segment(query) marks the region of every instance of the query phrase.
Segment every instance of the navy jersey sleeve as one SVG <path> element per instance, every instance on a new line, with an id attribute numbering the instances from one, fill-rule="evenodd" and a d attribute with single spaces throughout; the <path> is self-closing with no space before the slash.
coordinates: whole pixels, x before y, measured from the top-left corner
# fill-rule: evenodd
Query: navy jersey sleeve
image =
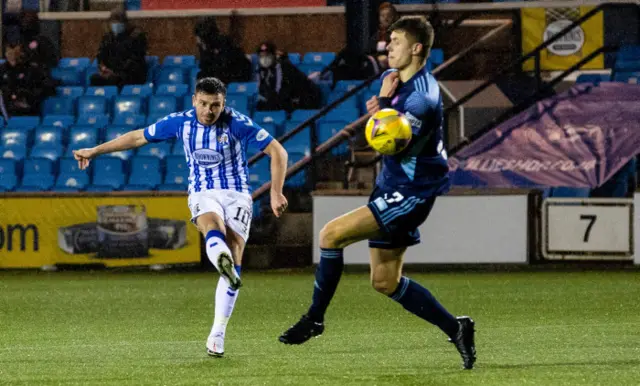
<path id="1" fill-rule="evenodd" d="M 435 96 L 439 99 L 432 99 L 427 93 L 415 91 L 409 95 L 405 104 L 405 114 L 412 126 L 412 131 L 414 135 L 427 134 L 430 130 L 434 129 L 433 124 L 433 113 L 438 109 L 441 104 L 439 96 Z"/>
<path id="2" fill-rule="evenodd" d="M 181 127 L 184 122 L 185 117 L 183 113 L 174 113 L 149 126 L 144 129 L 144 133 L 145 139 L 149 142 L 158 142 L 177 137 Z"/>
<path id="3" fill-rule="evenodd" d="M 241 138 L 249 147 L 256 148 L 262 151 L 269 145 L 274 138 L 268 133 L 268 131 L 258 125 L 248 117 L 234 110 L 231 110 L 232 121 L 231 126 L 232 131 Z"/>

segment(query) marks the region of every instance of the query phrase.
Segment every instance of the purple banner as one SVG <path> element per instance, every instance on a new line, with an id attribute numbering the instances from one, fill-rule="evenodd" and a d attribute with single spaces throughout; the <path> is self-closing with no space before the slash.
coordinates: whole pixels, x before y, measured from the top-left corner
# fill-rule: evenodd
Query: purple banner
<path id="1" fill-rule="evenodd" d="M 522 113 L 493 129 L 449 159 L 451 176 L 454 186 L 513 187 L 538 188 L 557 187 L 595 188 L 601 185 L 640 151 L 640 86 L 621 83 L 604 83 L 597 87 L 585 84 L 576 85 L 568 91 L 538 103 Z"/>

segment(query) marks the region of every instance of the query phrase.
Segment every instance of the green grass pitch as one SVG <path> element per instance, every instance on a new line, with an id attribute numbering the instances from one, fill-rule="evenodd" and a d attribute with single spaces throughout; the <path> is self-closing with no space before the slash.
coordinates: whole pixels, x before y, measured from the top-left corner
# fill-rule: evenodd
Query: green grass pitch
<path id="1" fill-rule="evenodd" d="M 459 355 L 439 330 L 405 311 L 398 304 L 371 290 L 366 273 L 345 273 L 327 317 L 326 334 L 301 346 L 285 346 L 277 341 L 278 335 L 299 318 L 309 304 L 313 281 L 312 273 L 247 273 L 227 334 L 225 359 L 207 358 L 204 345 L 212 321 L 214 292 L 217 276 L 213 273 L 156 273 L 0 272 L 0 384 L 155 385 L 316 385 L 587 385 L 591 384 L 628 385 L 640 383 L 640 273 L 632 272 L 444 273 L 408 275 L 427 286 L 454 314 L 468 314 L 476 320 L 478 359 L 475 371 L 461 371 Z"/>

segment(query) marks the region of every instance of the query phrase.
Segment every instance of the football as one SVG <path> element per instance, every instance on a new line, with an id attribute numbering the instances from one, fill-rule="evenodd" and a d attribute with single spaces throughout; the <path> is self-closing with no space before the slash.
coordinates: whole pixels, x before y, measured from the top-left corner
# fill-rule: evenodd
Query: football
<path id="1" fill-rule="evenodd" d="M 405 149 L 409 143 L 412 136 L 412 131 L 411 126 L 407 118 L 401 113 L 394 109 L 382 109 L 374 114 L 368 121 L 365 128 L 365 136 L 368 143 L 372 148 L 381 154 L 386 155 L 393 155 L 398 153 Z"/>

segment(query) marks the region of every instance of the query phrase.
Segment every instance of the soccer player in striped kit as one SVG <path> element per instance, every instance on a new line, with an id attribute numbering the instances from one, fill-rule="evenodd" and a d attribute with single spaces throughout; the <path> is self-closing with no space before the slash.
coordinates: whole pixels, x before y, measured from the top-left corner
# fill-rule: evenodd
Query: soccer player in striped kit
<path id="1" fill-rule="evenodd" d="M 190 172 L 188 194 L 188 204 L 192 214 L 192 221 L 205 237 L 207 256 L 221 274 L 216 291 L 214 323 L 206 344 L 207 352 L 210 356 L 219 357 L 224 356 L 224 342 L 226 326 L 233 310 L 241 284 L 240 271 L 243 251 L 248 238 L 252 215 L 252 199 L 248 182 L 247 149 L 250 144 L 271 156 L 272 185 L 270 194 L 272 211 L 278 217 L 287 209 L 287 200 L 282 192 L 287 165 L 287 153 L 280 143 L 248 117 L 225 105 L 226 89 L 224 84 L 216 78 L 201 78 L 197 83 L 193 99 L 193 109 L 172 114 L 146 128 L 132 131 L 115 139 L 92 148 L 73 151 L 81 169 L 87 169 L 90 160 L 100 155 L 137 148 L 151 142 L 156 142 L 174 138 L 182 140 Z"/>

